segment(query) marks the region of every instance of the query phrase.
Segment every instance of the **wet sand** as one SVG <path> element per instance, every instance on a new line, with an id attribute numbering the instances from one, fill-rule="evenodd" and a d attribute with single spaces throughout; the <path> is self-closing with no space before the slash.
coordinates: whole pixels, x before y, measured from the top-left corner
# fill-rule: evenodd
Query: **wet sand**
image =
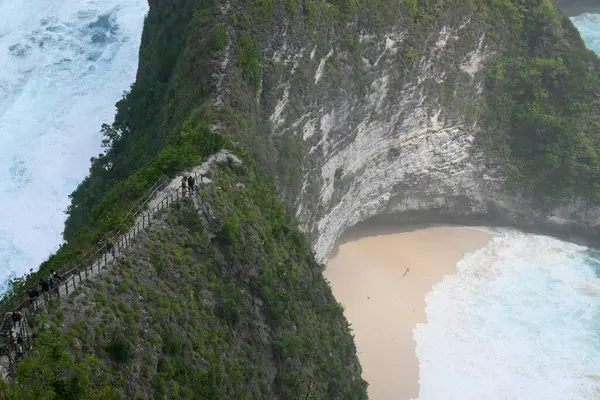
<path id="1" fill-rule="evenodd" d="M 425 296 L 444 276 L 456 272 L 456 263 L 467 253 L 485 246 L 492 237 L 486 232 L 460 227 L 432 227 L 413 231 L 367 237 L 349 242 L 343 240 L 337 250 L 329 261 L 324 275 L 329 280 L 336 299 L 343 304 L 346 317 L 352 326 L 363 371 L 363 378 L 369 382 L 369 397 L 373 400 L 403 400 L 416 399 L 418 395 L 418 365 L 412 333 L 417 324 L 426 322 L 425 309 Z"/>

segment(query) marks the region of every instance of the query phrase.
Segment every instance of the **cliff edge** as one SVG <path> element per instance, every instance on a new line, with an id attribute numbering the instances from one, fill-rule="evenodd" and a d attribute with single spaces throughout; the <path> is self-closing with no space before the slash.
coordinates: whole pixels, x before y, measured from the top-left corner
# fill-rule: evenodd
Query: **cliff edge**
<path id="1" fill-rule="evenodd" d="M 253 0 L 152 2 L 145 23 L 136 82 L 118 103 L 114 123 L 102 125 L 105 151 L 91 160 L 90 175 L 72 192 L 62 247 L 31 274 L 12 281 L 12 296 L 56 270 L 87 259 L 88 249 L 111 235 L 125 232 L 133 226 L 132 212 L 159 180 L 176 177 L 224 147 L 245 157 L 245 169 L 230 165 L 219 169 L 210 199 L 214 215 L 203 221 L 190 205 L 173 209 L 117 267 L 116 271 L 56 304 L 36 321 L 41 333 L 31 354 L 17 365 L 16 379 L 0 393 L 9 398 L 51 398 L 190 397 L 198 390 L 207 398 L 299 398 L 310 392 L 314 398 L 364 398 L 366 394 L 349 328 L 320 271 L 342 232 L 364 221 L 506 225 L 586 243 L 597 243 L 600 220 L 600 78 L 600 60 L 587 49 L 571 21 L 549 0 Z M 85 315 L 81 321 L 73 317 L 79 309 Z"/>
<path id="2" fill-rule="evenodd" d="M 296 213 L 321 262 L 326 259 L 338 237 L 350 226 L 375 218 L 399 222 L 479 223 L 511 226 L 586 243 L 597 241 L 600 212 L 600 165 L 597 150 L 600 61 L 584 45 L 572 22 L 549 0 L 508 1 L 445 0 L 361 1 L 260 1 L 192 2 L 181 0 L 176 7 L 151 2 L 143 37 L 137 81 L 120 105 L 112 129 L 118 133 L 114 150 L 97 162 L 88 183 L 76 190 L 65 232 L 67 238 L 84 223 L 95 202 L 85 191 L 105 191 L 114 177 L 126 175 L 167 140 L 170 132 L 187 118 L 200 119 L 250 152 L 262 170 L 276 177 L 280 197 Z"/>

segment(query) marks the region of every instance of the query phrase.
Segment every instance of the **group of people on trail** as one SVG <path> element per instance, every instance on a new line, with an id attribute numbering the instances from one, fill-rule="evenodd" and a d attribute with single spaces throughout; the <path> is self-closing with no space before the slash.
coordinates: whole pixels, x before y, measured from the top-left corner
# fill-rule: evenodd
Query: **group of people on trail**
<path id="1" fill-rule="evenodd" d="M 15 329 L 20 327 L 20 324 L 23 318 L 23 314 L 19 311 L 15 310 L 16 311 L 8 312 L 5 314 L 5 318 L 9 316 L 10 316 L 12 320 L 13 326 Z"/>
<path id="2" fill-rule="evenodd" d="M 16 310 L 5 314 L 5 320 L 0 322 L 0 334 L 4 331 L 10 335 L 12 341 L 17 344 L 17 358 L 23 355 L 23 345 L 24 341 L 21 332 L 23 331 L 24 315 L 21 311 Z M 57 272 L 51 270 L 49 276 L 40 279 L 38 284 L 27 289 L 27 291 L 31 305 L 35 308 L 37 299 L 42 295 L 46 299 L 50 292 L 59 286 L 63 279 Z M 183 195 L 187 191 L 190 195 L 193 194 L 196 188 L 196 183 L 195 179 L 192 175 L 188 176 L 184 175 L 181 179 L 181 186 Z M 107 252 L 112 252 L 114 256 L 114 247 L 112 241 L 108 240 L 101 240 L 98 244 L 103 246 Z M 10 316 L 12 324 L 8 325 L 6 332 L 2 327 Z M 200 181 L 202 184 L 202 175 Z"/>
<path id="3" fill-rule="evenodd" d="M 31 302 L 35 301 L 41 294 L 47 293 L 51 290 L 58 286 L 58 284 L 62 281 L 62 277 L 58 273 L 51 269 L 49 276 L 45 278 L 41 278 L 37 286 L 27 289 L 28 296 Z"/>
<path id="4" fill-rule="evenodd" d="M 51 269 L 50 274 L 47 278 L 42 278 L 36 286 L 27 289 L 27 294 L 28 292 L 30 302 L 33 304 L 37 299 L 41 295 L 48 293 L 58 285 L 62 281 L 62 277 L 58 273 Z M 185 194 L 186 188 L 189 194 L 193 194 L 195 187 L 195 178 L 191 175 L 186 177 L 185 175 L 181 178 L 182 193 Z M 114 254 L 114 246 L 111 240 L 104 239 L 98 242 L 98 245 L 105 247 L 106 251 Z"/>
<path id="5" fill-rule="evenodd" d="M 184 175 L 181 180 L 182 194 L 185 194 L 186 190 L 186 186 L 189 192 L 191 195 L 194 191 L 195 184 L 195 180 L 193 176 L 186 177 L 185 175 Z"/>
<path id="6" fill-rule="evenodd" d="M 16 355 L 15 353 L 17 359 L 23 356 L 23 342 L 24 342 L 22 334 L 24 333 L 23 326 L 24 320 L 24 316 L 22 312 L 16 310 L 11 312 L 7 312 L 4 317 L 5 319 L 0 325 L 6 328 L 5 333 L 9 338 L 11 342 L 17 345 L 16 348 Z M 10 316 L 10 320 L 8 321 L 13 323 L 5 326 L 4 323 Z"/>

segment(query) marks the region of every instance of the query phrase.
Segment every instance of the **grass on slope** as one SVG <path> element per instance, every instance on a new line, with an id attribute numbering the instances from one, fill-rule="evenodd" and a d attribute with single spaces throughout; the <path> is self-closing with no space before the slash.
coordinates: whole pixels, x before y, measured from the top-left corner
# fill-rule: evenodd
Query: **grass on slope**
<path id="1" fill-rule="evenodd" d="M 136 202 L 147 195 L 148 190 L 161 178 L 174 176 L 183 169 L 200 164 L 203 158 L 214 153 L 225 146 L 227 142 L 222 136 L 212 134 L 206 125 L 201 123 L 193 123 L 190 119 L 170 140 L 168 145 L 147 165 L 137 170 L 127 179 L 115 183 L 108 192 L 99 199 L 87 217 L 88 222 L 77 229 L 66 243 L 54 254 L 41 264 L 39 270 L 25 276 L 11 280 L 11 290 L 3 296 L 7 300 L 13 296 L 22 294 L 23 290 L 37 283 L 41 277 L 47 277 L 51 269 L 58 271 L 74 266 L 80 261 L 83 254 L 101 239 L 106 238 L 113 232 L 127 232 L 134 222 L 134 215 L 132 214 L 125 218 Z"/>
<path id="2" fill-rule="evenodd" d="M 196 399 L 305 399 L 310 387 L 309 399 L 366 399 L 366 384 L 360 377 L 361 370 L 348 324 L 321 273 L 323 266 L 316 263 L 301 233 L 276 197 L 273 182 L 247 168 L 248 160 L 244 166 L 223 165 L 215 175 L 214 189 L 204 195 L 208 202 L 211 218 L 201 217 L 188 201 L 161 212 L 160 220 L 146 233 L 141 234 L 122 260 L 114 268 L 58 304 L 54 304 L 49 315 L 40 317 L 37 323 L 44 323 L 50 328 L 42 332 L 34 352 L 18 365 L 15 382 L 0 389 L 0 399 L 156 399 L 173 398 Z"/>

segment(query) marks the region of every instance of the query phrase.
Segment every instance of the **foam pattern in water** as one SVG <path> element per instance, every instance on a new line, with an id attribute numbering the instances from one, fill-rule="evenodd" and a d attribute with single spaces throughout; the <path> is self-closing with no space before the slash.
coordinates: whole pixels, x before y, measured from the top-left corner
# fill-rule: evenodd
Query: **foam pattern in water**
<path id="1" fill-rule="evenodd" d="M 426 297 L 428 323 L 418 325 L 414 332 L 417 353 L 420 363 L 420 400 L 444 399 L 449 400 L 499 400 L 512 399 L 535 400 L 591 400 L 600 398 L 600 281 L 596 273 L 597 261 L 581 247 L 543 236 L 531 235 L 511 231 L 495 235 L 489 245 L 467 256 L 459 262 L 457 275 L 445 277 Z"/>
<path id="2" fill-rule="evenodd" d="M 582 15 L 571 18 L 572 21 L 579 31 L 588 48 L 600 55 L 600 14 L 582 14 Z"/>
<path id="3" fill-rule="evenodd" d="M 143 20 L 148 7 L 146 0 L 33 0 L 25 2 L 18 0 L 1 0 L 0 5 L 0 120 L 0 247 L 0 293 L 5 289 L 7 279 L 24 273 L 38 265 L 60 242 L 68 196 L 88 171 L 90 157 L 100 153 L 100 124 L 113 120 L 115 103 L 135 79 Z"/>

